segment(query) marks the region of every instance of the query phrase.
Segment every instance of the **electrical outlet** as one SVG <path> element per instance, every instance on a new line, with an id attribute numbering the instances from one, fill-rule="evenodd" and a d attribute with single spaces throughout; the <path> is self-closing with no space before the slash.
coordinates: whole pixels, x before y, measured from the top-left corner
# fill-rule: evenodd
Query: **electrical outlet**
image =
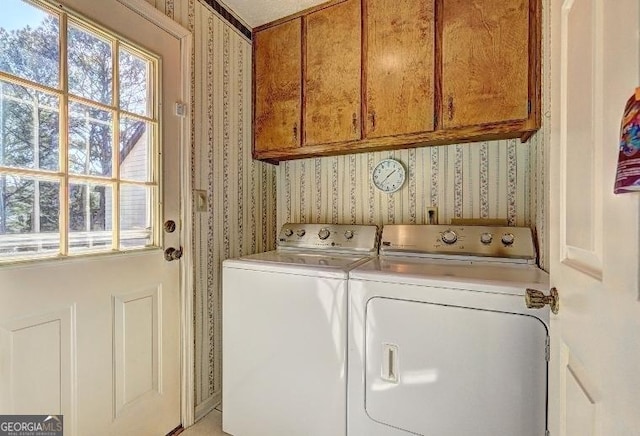
<path id="1" fill-rule="evenodd" d="M 426 210 L 426 224 L 431 224 L 433 225 L 438 224 L 438 207 L 432 206 L 434 207 L 427 207 Z"/>

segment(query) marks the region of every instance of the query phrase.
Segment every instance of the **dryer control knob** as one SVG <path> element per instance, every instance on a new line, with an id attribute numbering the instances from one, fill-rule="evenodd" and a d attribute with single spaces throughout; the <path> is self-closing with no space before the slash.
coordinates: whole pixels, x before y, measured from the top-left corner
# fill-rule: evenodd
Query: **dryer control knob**
<path id="1" fill-rule="evenodd" d="M 351 230 L 346 230 L 344 234 L 345 238 L 348 240 L 352 239 L 354 236 L 354 232 Z"/>
<path id="2" fill-rule="evenodd" d="M 515 236 L 514 235 L 510 233 L 507 233 L 503 235 L 501 240 L 504 245 L 509 246 L 513 244 L 515 240 Z"/>
<path id="3" fill-rule="evenodd" d="M 284 232 L 285 236 L 289 237 L 293 235 L 293 230 L 289 228 L 285 229 Z"/>
<path id="4" fill-rule="evenodd" d="M 330 232 L 328 229 L 324 228 L 323 228 L 318 232 L 318 236 L 321 240 L 325 240 L 330 236 Z"/>
<path id="5" fill-rule="evenodd" d="M 449 245 L 453 244 L 457 241 L 458 237 L 458 236 L 454 231 L 450 230 L 447 230 L 442 233 L 441 238 L 444 243 Z"/>
<path id="6" fill-rule="evenodd" d="M 303 237 L 306 233 L 307 232 L 303 229 L 299 229 L 296 233 L 298 237 Z"/>
<path id="7" fill-rule="evenodd" d="M 482 233 L 480 237 L 480 239 L 481 243 L 486 245 L 491 243 L 493 239 L 493 238 L 492 234 L 487 232 L 488 233 Z"/>

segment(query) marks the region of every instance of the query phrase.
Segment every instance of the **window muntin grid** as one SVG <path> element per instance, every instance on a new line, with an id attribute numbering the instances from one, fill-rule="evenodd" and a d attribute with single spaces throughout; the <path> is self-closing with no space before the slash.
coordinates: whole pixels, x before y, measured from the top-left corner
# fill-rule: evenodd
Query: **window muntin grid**
<path id="1" fill-rule="evenodd" d="M 81 253 L 110 252 L 159 246 L 159 234 L 157 222 L 159 214 L 159 124 L 158 107 L 159 59 L 128 41 L 66 10 L 58 10 L 39 0 L 19 5 L 33 8 L 46 14 L 57 29 L 58 81 L 40 80 L 31 70 L 24 74 L 0 66 L 0 195 L 7 195 L 7 186 L 21 193 L 21 212 L 11 213 L 12 202 L 0 199 L 0 261 L 30 258 L 65 256 Z M 24 143 L 22 159 L 8 159 L 2 154 L 6 146 L 6 108 L 7 104 L 22 105 L 20 113 L 30 118 L 32 150 L 27 152 Z M 97 64 L 107 74 L 99 77 L 103 82 L 102 88 L 88 87 Z M 95 57 L 83 62 L 78 47 L 88 47 L 98 42 L 89 54 Z M 23 220 L 11 227 L 6 224 L 17 217 Z M 43 151 L 41 145 L 45 141 L 49 147 Z M 106 56 L 96 60 L 95 55 L 101 53 Z M 57 222 L 51 212 L 58 211 Z M 68 85 L 75 79 L 77 87 Z"/>

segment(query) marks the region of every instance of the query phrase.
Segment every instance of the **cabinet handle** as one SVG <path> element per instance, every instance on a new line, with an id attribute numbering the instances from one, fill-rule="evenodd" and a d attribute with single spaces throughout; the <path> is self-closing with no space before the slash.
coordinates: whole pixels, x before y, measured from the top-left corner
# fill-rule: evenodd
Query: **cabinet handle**
<path id="1" fill-rule="evenodd" d="M 453 120 L 455 112 L 454 100 L 452 96 L 449 96 L 448 101 L 448 120 L 451 121 Z"/>
<path id="2" fill-rule="evenodd" d="M 357 117 L 356 113 L 353 113 L 352 118 L 352 125 L 353 133 L 357 133 Z"/>
<path id="3" fill-rule="evenodd" d="M 371 111 L 369 114 L 369 118 L 371 125 L 371 130 L 374 131 L 376 126 L 376 115 L 375 111 Z"/>
<path id="4" fill-rule="evenodd" d="M 293 128 L 293 138 L 295 143 L 299 142 L 298 141 L 298 130 L 297 123 L 294 123 Z"/>

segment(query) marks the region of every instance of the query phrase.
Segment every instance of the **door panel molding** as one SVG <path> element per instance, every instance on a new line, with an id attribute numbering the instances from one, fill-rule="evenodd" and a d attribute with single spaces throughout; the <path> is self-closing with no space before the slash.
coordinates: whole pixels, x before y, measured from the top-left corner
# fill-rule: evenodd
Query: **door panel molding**
<path id="1" fill-rule="evenodd" d="M 561 436 L 590 436 L 598 434 L 600 416 L 599 412 L 600 406 L 600 391 L 593 382 L 586 369 L 575 357 L 566 343 L 561 342 L 559 356 L 561 369 L 559 382 L 560 394 L 560 408 Z"/>
<path id="2" fill-rule="evenodd" d="M 601 0 L 567 0 L 562 4 L 561 21 L 561 59 L 560 72 L 561 88 L 560 111 L 560 164 L 561 170 L 560 191 L 560 261 L 568 267 L 601 281 L 603 265 L 602 216 L 595 211 L 602 210 L 602 170 L 597 164 L 601 161 L 601 149 L 595 139 L 601 137 L 602 123 L 596 109 L 603 106 L 602 77 L 601 65 L 596 62 L 602 49 L 602 43 L 598 41 L 602 31 L 602 21 L 597 17 L 602 7 Z M 579 39 L 580 44 L 571 44 Z M 581 102 L 580 107 L 576 107 L 576 102 Z"/>
<path id="3" fill-rule="evenodd" d="M 155 288 L 113 297 L 114 355 L 113 361 L 114 369 L 113 389 L 114 395 L 114 419 L 121 415 L 124 409 L 140 397 L 162 395 L 162 357 L 159 351 L 162 343 L 162 329 L 161 284 Z"/>
<path id="4" fill-rule="evenodd" d="M 75 304 L 60 308 L 53 308 L 33 315 L 8 320 L 0 324 L 0 349 L 10 351 L 6 353 L 0 353 L 0 385 L 4 387 L 0 391 L 0 410 L 14 414 L 64 414 L 65 430 L 71 434 L 75 434 L 77 414 L 76 333 Z"/>

